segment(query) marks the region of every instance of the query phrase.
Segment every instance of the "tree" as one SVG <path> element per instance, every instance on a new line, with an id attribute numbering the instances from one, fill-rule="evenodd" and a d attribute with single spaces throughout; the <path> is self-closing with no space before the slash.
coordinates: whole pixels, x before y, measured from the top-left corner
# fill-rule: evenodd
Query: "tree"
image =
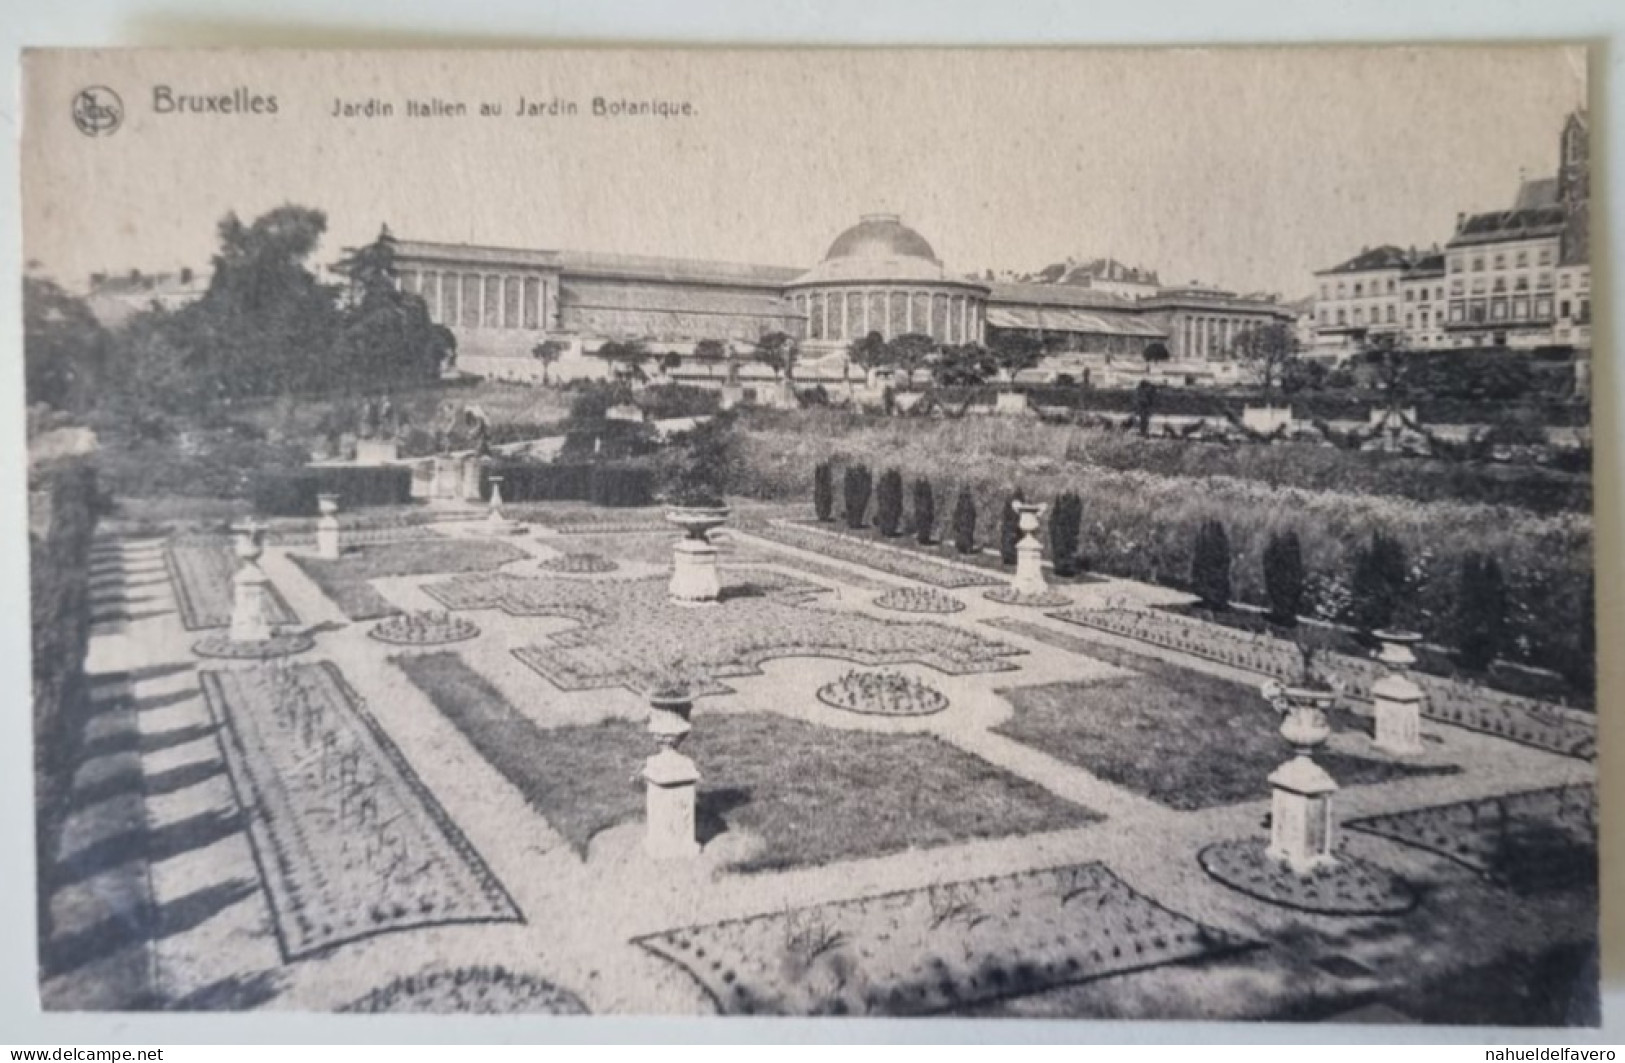
<path id="1" fill-rule="evenodd" d="M 885 364 L 906 374 L 911 383 L 915 373 L 931 364 L 939 349 L 939 344 L 929 335 L 921 333 L 909 333 L 897 337 L 885 346 Z"/>
<path id="2" fill-rule="evenodd" d="M 1191 589 L 1205 607 L 1215 610 L 1224 610 L 1228 607 L 1231 596 L 1231 558 L 1228 538 L 1223 524 L 1216 520 L 1206 520 L 1199 528 L 1192 557 Z"/>
<path id="3" fill-rule="evenodd" d="M 960 554 L 972 554 L 976 552 L 976 522 L 977 518 L 974 498 L 968 488 L 961 488 L 957 498 L 953 518 L 954 546 Z"/>
<path id="4" fill-rule="evenodd" d="M 866 370 L 880 367 L 888 364 L 889 354 L 885 337 L 878 331 L 871 331 L 864 336 L 853 340 L 848 346 L 847 357 L 850 363 Z"/>
<path id="5" fill-rule="evenodd" d="M 1017 545 L 1023 535 L 1019 526 L 1020 516 L 1016 504 L 1024 501 L 1022 490 L 1018 487 L 1006 501 L 1001 513 L 1000 540 L 1000 555 L 1002 563 L 1008 566 L 1016 563 L 1018 556 Z"/>
<path id="6" fill-rule="evenodd" d="M 900 534 L 903 510 L 903 484 L 900 472 L 893 468 L 883 472 L 878 483 L 876 494 L 876 525 L 883 537 L 895 537 Z"/>
<path id="7" fill-rule="evenodd" d="M 535 345 L 531 350 L 532 357 L 542 365 L 542 384 L 549 385 L 549 368 L 562 357 L 566 349 L 566 345 L 560 341 L 549 339 Z"/>
<path id="8" fill-rule="evenodd" d="M 1368 545 L 1357 553 L 1351 578 L 1351 622 L 1363 632 L 1381 630 L 1391 625 L 1405 593 L 1408 580 L 1406 560 L 1403 548 L 1397 540 L 1380 531 L 1375 531 Z"/>
<path id="9" fill-rule="evenodd" d="M 1134 419 L 1139 434 L 1143 437 L 1149 436 L 1149 429 L 1156 402 L 1158 391 L 1157 386 L 1148 380 L 1141 380 L 1136 388 L 1134 398 Z"/>
<path id="10" fill-rule="evenodd" d="M 23 291 L 25 393 L 28 404 L 43 403 L 64 410 L 83 410 L 94 402 L 108 354 L 110 338 L 84 302 L 45 278 L 26 276 Z"/>
<path id="11" fill-rule="evenodd" d="M 625 341 L 607 341 L 598 348 L 597 355 L 609 363 L 611 372 L 615 378 L 630 381 L 642 381 L 648 378 L 643 366 L 651 357 L 646 345 L 643 341 L 634 339 Z"/>
<path id="12" fill-rule="evenodd" d="M 1282 626 L 1294 626 L 1302 609 L 1305 586 L 1305 575 L 1300 540 L 1294 531 L 1271 535 L 1263 555 L 1263 570 L 1271 620 Z"/>
<path id="13" fill-rule="evenodd" d="M 825 522 L 832 520 L 833 500 L 833 471 L 829 462 L 819 462 L 815 468 L 814 481 L 814 507 L 817 520 Z"/>
<path id="14" fill-rule="evenodd" d="M 1067 491 L 1057 498 L 1050 513 L 1049 532 L 1051 551 L 1055 571 L 1058 576 L 1071 576 L 1077 572 L 1081 525 L 1081 500 L 1075 492 Z"/>
<path id="15" fill-rule="evenodd" d="M 1147 364 L 1167 362 L 1171 359 L 1171 354 L 1166 344 L 1161 341 L 1152 341 L 1143 348 L 1142 357 Z"/>
<path id="16" fill-rule="evenodd" d="M 1499 565 L 1493 557 L 1474 552 L 1463 557 L 1456 603 L 1456 640 L 1462 665 L 1472 671 L 1484 671 L 1501 653 L 1504 645 L 1507 614 L 1507 598 L 1505 584 Z"/>
<path id="17" fill-rule="evenodd" d="M 385 225 L 374 242 L 355 251 L 337 267 L 351 280 L 350 297 L 341 317 L 341 329 L 333 360 L 348 386 L 374 387 L 379 383 L 421 383 L 437 379 L 444 365 L 454 356 L 455 341 L 450 330 L 433 323 L 425 300 L 400 288 L 395 264 L 396 242 Z"/>
<path id="18" fill-rule="evenodd" d="M 722 361 L 728 357 L 730 350 L 722 341 L 715 339 L 702 339 L 695 344 L 693 354 L 696 359 L 702 362 L 709 362 Z"/>
<path id="19" fill-rule="evenodd" d="M 1289 324 L 1276 322 L 1247 328 L 1236 335 L 1232 343 L 1232 354 L 1251 369 L 1261 386 L 1267 391 L 1277 389 L 1288 366 L 1299 357 L 1299 346 L 1294 329 Z"/>
<path id="20" fill-rule="evenodd" d="M 936 357 L 934 367 L 934 376 L 937 383 L 945 386 L 968 385 L 980 385 L 998 371 L 998 363 L 990 351 L 979 344 L 972 343 L 940 348 Z"/>
<path id="21" fill-rule="evenodd" d="M 771 368 L 777 377 L 786 380 L 792 379 L 795 364 L 799 354 L 799 343 L 793 336 L 781 331 L 766 333 L 757 342 L 755 348 L 755 359 Z"/>
<path id="22" fill-rule="evenodd" d="M 993 364 L 1006 388 L 1014 385 L 1016 373 L 1034 367 L 1044 355 L 1044 345 L 1025 331 L 999 331 L 989 345 Z"/>
<path id="23" fill-rule="evenodd" d="M 844 518 L 849 528 L 856 529 L 863 527 L 872 489 L 872 474 L 866 465 L 859 464 L 847 467 L 844 474 L 843 489 L 845 507 Z"/>
<path id="24" fill-rule="evenodd" d="M 913 529 L 917 541 L 922 545 L 931 545 L 935 528 L 935 515 L 933 491 L 929 481 L 922 478 L 915 481 L 913 487 L 912 513 Z"/>

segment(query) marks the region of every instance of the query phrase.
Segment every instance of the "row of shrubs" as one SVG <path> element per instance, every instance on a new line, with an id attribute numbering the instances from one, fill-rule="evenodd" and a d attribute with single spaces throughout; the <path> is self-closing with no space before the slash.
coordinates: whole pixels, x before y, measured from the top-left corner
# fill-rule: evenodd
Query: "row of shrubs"
<path id="1" fill-rule="evenodd" d="M 1555 671 L 1581 695 L 1594 685 L 1595 640 L 1589 530 L 1582 522 L 1553 518 L 1500 534 L 1418 510 L 1384 505 L 1389 521 L 1294 492 L 1271 494 L 1214 482 L 1198 493 L 1149 477 L 1113 477 L 1105 482 L 1090 479 L 1055 494 L 1047 519 L 1048 550 L 1058 572 L 1088 571 L 1186 588 L 1217 608 L 1235 602 L 1266 608 L 1283 624 L 1300 615 L 1367 631 L 1395 624 L 1419 631 L 1435 644 L 1457 647 L 1463 666 L 1479 669 L 1497 658 Z M 912 515 L 902 517 L 903 476 L 900 470 L 886 470 L 876 491 L 868 467 L 852 462 L 843 472 L 844 521 L 863 527 L 872 494 L 876 494 L 875 524 L 882 535 L 912 533 L 924 544 L 935 540 L 936 506 L 929 476 L 914 478 Z M 1000 553 L 1013 562 L 1017 531 L 1009 501 L 1021 492 L 995 491 L 986 482 L 959 485 L 946 538 L 962 553 L 977 552 L 976 511 L 1001 510 Z M 814 511 L 823 520 L 835 519 L 835 464 L 823 461 L 814 472 Z"/>
<path id="2" fill-rule="evenodd" d="M 643 466 L 612 463 L 572 463 L 558 464 L 508 462 L 487 464 L 482 469 L 481 495 L 490 498 L 492 476 L 502 476 L 501 492 L 504 500 L 514 502 L 563 500 L 588 502 L 607 507 L 629 507 L 650 505 L 655 499 L 656 481 L 654 470 Z"/>
<path id="3" fill-rule="evenodd" d="M 305 468 L 294 471 L 273 471 L 262 474 L 253 483 L 252 500 L 256 512 L 268 516 L 313 516 L 318 512 L 317 495 L 329 493 L 339 495 L 341 507 L 347 510 L 379 506 L 407 504 L 411 499 L 412 473 L 408 466 L 388 465 L 384 466 L 340 466 Z"/>

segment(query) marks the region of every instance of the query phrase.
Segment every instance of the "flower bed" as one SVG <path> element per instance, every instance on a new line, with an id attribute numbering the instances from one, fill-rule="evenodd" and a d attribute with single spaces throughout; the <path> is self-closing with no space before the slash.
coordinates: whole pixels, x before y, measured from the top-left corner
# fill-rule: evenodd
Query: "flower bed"
<path id="1" fill-rule="evenodd" d="M 521 1014 L 572 1015 L 587 1014 L 587 1008 L 575 995 L 547 981 L 529 975 L 513 973 L 500 966 L 476 966 L 401 977 L 338 1010 L 343 1012 L 374 1013 Z"/>
<path id="2" fill-rule="evenodd" d="M 532 579 L 499 574 L 463 575 L 422 588 L 451 610 L 500 608 L 516 616 L 562 616 L 580 621 L 581 627 L 549 635 L 547 644 L 517 648 L 514 655 L 562 689 L 577 690 L 616 686 L 642 692 L 661 674 L 685 662 L 708 677 L 695 692 L 701 695 L 728 692 L 722 678 L 759 674 L 762 661 L 787 657 L 829 657 L 872 666 L 920 663 L 953 675 L 1013 669 L 1003 658 L 1019 650 L 940 624 L 886 620 L 855 612 L 817 607 L 811 600 L 825 588 L 773 572 L 755 572 L 746 578 L 724 571 L 723 601 L 697 624 L 693 612 L 671 602 L 664 578 L 579 581 Z"/>
<path id="3" fill-rule="evenodd" d="M 537 564 L 538 570 L 551 574 L 578 575 L 601 574 L 617 571 L 619 566 L 616 562 L 596 553 L 585 552 L 581 553 L 567 553 L 543 560 Z"/>
<path id="4" fill-rule="evenodd" d="M 1597 793 L 1594 785 L 1588 784 L 1523 792 L 1363 818 L 1345 823 L 1347 829 L 1364 832 L 1437 854 L 1524 893 L 1556 886 L 1595 884 L 1597 869 Z"/>
<path id="5" fill-rule="evenodd" d="M 194 644 L 192 650 L 196 655 L 207 658 L 254 660 L 266 660 L 295 655 L 314 648 L 314 641 L 309 635 L 297 632 L 275 634 L 264 640 L 237 640 L 224 633 L 216 633 L 205 636 Z"/>
<path id="6" fill-rule="evenodd" d="M 875 604 L 883 608 L 907 613 L 926 614 L 950 614 L 964 610 L 966 606 L 961 600 L 934 588 L 905 587 L 895 587 L 875 599 Z"/>
<path id="7" fill-rule="evenodd" d="M 1411 674 L 1427 696 L 1423 711 L 1426 717 L 1568 756 L 1596 759 L 1596 727 L 1594 718 L 1571 709 L 1422 673 Z M 1260 633 L 1249 633 L 1160 610 L 1121 607 L 1079 608 L 1050 614 L 1057 619 L 1200 657 L 1290 683 L 1301 672 L 1301 657 L 1294 643 Z M 1330 653 L 1324 654 L 1323 667 L 1346 682 L 1348 695 L 1369 701 L 1371 686 L 1387 672 L 1377 661 Z"/>
<path id="8" fill-rule="evenodd" d="M 240 565 L 231 539 L 224 536 L 187 536 L 172 538 L 165 548 L 166 567 L 183 623 L 187 630 L 199 630 L 229 626 L 233 603 L 233 579 Z M 299 624 L 298 617 L 273 586 L 268 585 L 266 599 L 267 621 L 274 626 Z"/>
<path id="9" fill-rule="evenodd" d="M 1267 852 L 1267 842 L 1259 837 L 1214 843 L 1201 850 L 1197 859 L 1204 871 L 1216 881 L 1246 895 L 1271 904 L 1313 914 L 1339 916 L 1369 916 L 1403 914 L 1416 905 L 1418 895 L 1403 879 L 1378 865 L 1341 853 L 1336 863 L 1301 875 Z"/>
<path id="10" fill-rule="evenodd" d="M 801 524 L 771 522 L 752 530 L 753 534 L 765 539 L 839 560 L 859 564 L 882 572 L 915 580 L 946 589 L 996 585 L 1004 581 L 999 576 L 970 566 L 923 556 L 900 547 Z"/>
<path id="11" fill-rule="evenodd" d="M 1019 593 L 1009 586 L 1004 586 L 984 592 L 984 598 L 1001 604 L 1014 605 L 1036 608 L 1054 608 L 1072 605 L 1072 599 L 1063 593 L 1053 590 L 1048 590 L 1035 594 Z"/>
<path id="12" fill-rule="evenodd" d="M 248 836 L 265 888 L 283 958 L 289 961 L 376 934 L 443 924 L 520 921 L 512 900 L 331 663 L 312 665 L 202 672 L 201 686 L 220 735 L 225 762 L 239 803 L 250 811 Z"/>
<path id="13" fill-rule="evenodd" d="M 917 716 L 934 714 L 945 710 L 949 704 L 947 697 L 939 691 L 912 677 L 895 672 L 866 672 L 850 671 L 840 679 L 820 688 L 816 694 L 820 701 L 839 709 L 862 714 L 888 716 Z"/>
<path id="14" fill-rule="evenodd" d="M 511 544 L 489 539 L 458 539 L 436 538 L 430 540 L 382 543 L 334 560 L 297 555 L 290 556 L 350 620 L 368 620 L 397 614 L 401 611 L 370 586 L 371 579 L 419 576 L 490 570 L 530 556 Z"/>
<path id="15" fill-rule="evenodd" d="M 443 612 L 424 611 L 402 614 L 382 620 L 369 631 L 370 637 L 386 643 L 409 646 L 432 646 L 464 641 L 477 637 L 481 631 L 472 621 Z"/>
<path id="16" fill-rule="evenodd" d="M 673 930 L 634 939 L 643 948 L 681 967 L 706 991 L 722 1014 L 925 1016 L 1137 970 L 1216 957 L 1252 947 L 1252 942 L 1165 908 L 1129 887 L 1102 864 L 1093 863 L 956 882 Z"/>

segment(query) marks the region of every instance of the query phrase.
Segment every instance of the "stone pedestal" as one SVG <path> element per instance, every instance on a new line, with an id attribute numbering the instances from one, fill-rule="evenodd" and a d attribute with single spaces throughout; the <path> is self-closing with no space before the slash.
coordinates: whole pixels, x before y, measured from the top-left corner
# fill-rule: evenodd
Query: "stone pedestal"
<path id="1" fill-rule="evenodd" d="M 321 514 L 317 521 L 316 536 L 317 556 L 323 559 L 334 560 L 339 558 L 341 552 L 339 523 L 337 519 L 338 505 L 337 495 L 318 495 L 318 503 Z"/>
<path id="2" fill-rule="evenodd" d="M 720 600 L 721 584 L 717 561 L 718 549 L 704 539 L 684 538 L 673 546 L 673 570 L 668 591 L 672 599 L 680 604 L 697 605 L 713 604 Z"/>
<path id="3" fill-rule="evenodd" d="M 247 560 L 233 578 L 234 599 L 229 632 L 232 641 L 243 642 L 265 641 L 273 635 L 266 617 L 267 613 L 266 604 L 269 593 L 269 578 L 254 560 Z"/>
<path id="4" fill-rule="evenodd" d="M 1337 863 L 1333 853 L 1335 826 L 1333 799 L 1337 786 L 1334 780 L 1307 755 L 1300 754 L 1270 775 L 1269 781 L 1273 789 L 1271 819 L 1271 840 L 1267 851 L 1270 856 L 1283 862 L 1299 875 Z"/>
<path id="5" fill-rule="evenodd" d="M 1416 659 L 1410 647 L 1421 638 L 1416 633 L 1379 631 L 1374 633 L 1382 645 L 1376 659 L 1388 667 L 1389 673 L 1373 684 L 1371 689 L 1374 713 L 1374 740 L 1377 747 L 1392 755 L 1409 756 L 1421 754 L 1421 717 L 1426 695 L 1407 672 Z"/>
<path id="6" fill-rule="evenodd" d="M 433 458 L 432 473 L 429 494 L 431 501 L 442 502 L 456 501 L 460 496 L 462 462 L 461 458 L 443 455 Z"/>
<path id="7" fill-rule="evenodd" d="M 1016 569 L 1011 585 L 1012 592 L 1020 596 L 1043 596 L 1048 590 L 1042 568 L 1043 547 L 1036 534 L 1039 526 L 1039 517 L 1043 507 L 1035 504 L 1015 503 L 1014 507 L 1019 515 L 1019 526 L 1024 535 L 1016 545 L 1017 557 Z"/>
<path id="8" fill-rule="evenodd" d="M 726 384 L 721 388 L 720 409 L 724 411 L 730 410 L 742 404 L 744 399 L 744 390 L 742 386 L 735 384 Z"/>
<path id="9" fill-rule="evenodd" d="M 653 860 L 690 859 L 698 855 L 700 847 L 696 837 L 696 792 L 700 774 L 691 759 L 673 749 L 667 748 L 647 759 L 642 774 L 646 790 L 646 822 L 645 851 Z"/>
<path id="10" fill-rule="evenodd" d="M 358 439 L 356 446 L 356 463 L 363 465 L 379 465 L 393 463 L 399 458 L 399 443 L 393 439 Z"/>
<path id="11" fill-rule="evenodd" d="M 481 463 L 479 459 L 474 457 L 463 458 L 461 469 L 461 497 L 463 501 L 477 502 L 481 501 Z"/>

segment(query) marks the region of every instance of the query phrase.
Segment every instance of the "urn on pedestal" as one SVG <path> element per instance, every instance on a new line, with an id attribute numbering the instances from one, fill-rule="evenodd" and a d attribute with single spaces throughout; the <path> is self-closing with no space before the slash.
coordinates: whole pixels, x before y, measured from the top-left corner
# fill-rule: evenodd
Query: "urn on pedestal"
<path id="1" fill-rule="evenodd" d="M 647 759 L 641 775 L 646 789 L 646 820 L 645 851 L 652 858 L 659 860 L 693 858 L 701 850 L 696 835 L 696 790 L 700 775 L 692 760 L 677 750 L 691 731 L 692 695 L 686 687 L 661 687 L 650 696 L 649 729 L 657 744 L 657 751 Z"/>
<path id="2" fill-rule="evenodd" d="M 1335 691 L 1301 687 L 1284 687 L 1273 681 L 1265 685 L 1264 695 L 1284 716 L 1279 732 L 1294 748 L 1297 754 L 1268 777 L 1272 788 L 1271 835 L 1267 853 L 1300 874 L 1334 864 L 1335 824 L 1332 800 L 1338 785 L 1313 759 L 1313 753 L 1332 733 L 1325 712 L 1337 698 Z"/>
<path id="3" fill-rule="evenodd" d="M 1375 659 L 1387 667 L 1388 673 L 1373 684 L 1371 690 L 1374 714 L 1374 741 L 1379 748 L 1392 755 L 1411 756 L 1422 752 L 1420 723 L 1425 694 L 1408 673 L 1417 660 L 1412 647 L 1422 640 L 1420 634 L 1407 631 L 1381 630 L 1372 633 L 1381 645 Z"/>
<path id="4" fill-rule="evenodd" d="M 337 515 L 339 508 L 339 495 L 332 493 L 319 493 L 317 497 L 319 515 L 316 528 L 317 557 L 330 560 L 338 559 L 341 553 L 340 530 Z"/>
<path id="5" fill-rule="evenodd" d="M 724 505 L 718 503 L 702 505 L 675 505 L 669 508 L 664 519 L 685 531 L 685 536 L 673 545 L 673 569 L 669 587 L 670 597 L 675 603 L 685 605 L 709 605 L 718 602 L 721 596 L 721 583 L 717 563 L 717 548 L 709 542 L 709 533 L 726 523 L 731 511 Z"/>

